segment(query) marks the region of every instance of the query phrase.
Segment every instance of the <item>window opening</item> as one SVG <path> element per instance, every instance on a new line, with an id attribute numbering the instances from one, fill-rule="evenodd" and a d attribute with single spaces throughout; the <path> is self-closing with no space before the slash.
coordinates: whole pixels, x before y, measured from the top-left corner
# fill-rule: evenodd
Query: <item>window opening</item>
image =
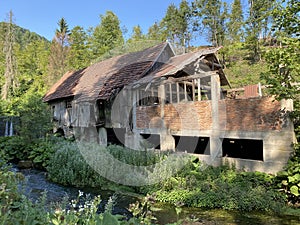
<path id="1" fill-rule="evenodd" d="M 234 158 L 247 159 L 263 161 L 263 142 L 262 140 L 242 139 L 234 139 L 224 138 L 222 144 L 223 153 L 223 157 L 229 157 Z"/>
<path id="2" fill-rule="evenodd" d="M 210 153 L 209 137 L 188 136 L 180 136 L 174 135 L 175 143 L 175 147 L 176 151 L 185 152 L 195 154 L 200 154 L 209 155 Z"/>

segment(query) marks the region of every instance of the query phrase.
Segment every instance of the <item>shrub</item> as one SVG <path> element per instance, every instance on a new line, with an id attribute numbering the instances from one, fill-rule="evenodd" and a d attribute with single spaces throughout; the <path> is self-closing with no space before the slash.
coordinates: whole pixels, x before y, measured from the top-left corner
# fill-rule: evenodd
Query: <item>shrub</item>
<path id="1" fill-rule="evenodd" d="M 201 165 L 195 166 L 195 162 L 188 164 L 187 167 L 191 168 L 191 164 L 193 164 L 194 170 L 187 170 L 185 168 L 173 177 L 164 182 L 161 183 L 154 188 L 152 192 L 158 201 L 168 202 L 175 204 L 181 203 L 187 206 L 209 208 L 220 208 L 230 210 L 234 210 L 249 211 L 253 210 L 268 211 L 279 211 L 284 205 L 284 196 L 277 191 L 274 187 L 274 176 L 269 175 L 257 172 L 240 172 L 227 165 L 216 167 L 208 166 L 205 170 L 200 170 Z"/>

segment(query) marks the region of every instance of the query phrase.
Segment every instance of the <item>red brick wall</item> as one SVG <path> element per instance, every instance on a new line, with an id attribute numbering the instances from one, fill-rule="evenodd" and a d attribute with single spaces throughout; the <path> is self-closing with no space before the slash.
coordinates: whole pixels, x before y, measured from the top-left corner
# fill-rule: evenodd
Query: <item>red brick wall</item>
<path id="1" fill-rule="evenodd" d="M 156 127 L 157 128 L 161 127 L 160 124 L 161 120 L 160 122 L 161 109 L 160 106 L 139 106 L 141 107 L 137 107 L 136 116 L 137 128 L 142 128 L 140 129 L 147 128 L 152 127 L 152 128 Z"/>
<path id="2" fill-rule="evenodd" d="M 240 99 L 231 99 L 221 100 L 223 106 L 222 109 L 219 109 L 220 121 L 226 120 L 225 129 L 228 130 L 259 131 L 272 130 L 280 130 L 283 122 L 282 115 L 280 111 L 281 107 L 280 102 L 276 101 L 272 98 L 266 98 Z M 226 108 L 226 113 L 224 113 L 224 108 Z"/>
<path id="3" fill-rule="evenodd" d="M 259 131 L 280 130 L 285 121 L 280 110 L 281 107 L 279 102 L 271 98 L 264 98 L 240 99 L 228 99 L 219 101 L 219 114 L 220 128 L 221 130 L 244 131 Z M 167 128 L 173 130 L 211 130 L 212 126 L 211 105 L 210 101 L 197 101 L 195 102 L 191 102 L 165 105 L 164 112 L 164 123 Z M 137 128 L 159 128 L 163 127 L 163 123 L 161 120 L 161 110 L 160 106 L 149 106 L 145 107 L 137 107 Z"/>
<path id="4" fill-rule="evenodd" d="M 166 127 L 172 130 L 190 129 L 191 130 L 207 130 L 211 129 L 212 122 L 211 113 L 211 105 L 210 101 L 200 101 L 198 102 L 192 102 L 173 104 L 169 104 L 165 105 L 164 110 L 164 122 Z M 149 107 L 137 107 L 137 128 L 158 128 L 162 127 L 162 122 L 160 118 L 161 114 L 159 106 L 153 106 Z"/>

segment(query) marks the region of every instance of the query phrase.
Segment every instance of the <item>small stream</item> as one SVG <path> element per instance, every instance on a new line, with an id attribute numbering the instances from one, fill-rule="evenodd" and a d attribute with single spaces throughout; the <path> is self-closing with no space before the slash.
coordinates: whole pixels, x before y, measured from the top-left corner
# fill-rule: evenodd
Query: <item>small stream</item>
<path id="1" fill-rule="evenodd" d="M 94 196 L 101 195 L 101 203 L 99 207 L 99 211 L 103 211 L 108 199 L 113 195 L 116 199 L 116 203 L 113 209 L 113 214 L 119 214 L 124 216 L 129 219 L 132 215 L 128 210 L 129 204 L 136 202 L 137 198 L 130 196 L 112 192 L 113 191 L 107 191 L 101 190 L 94 188 L 85 188 L 81 189 L 73 187 L 67 187 L 57 184 L 51 182 L 46 179 L 46 172 L 33 169 L 22 169 L 20 170 L 14 167 L 14 171 L 19 172 L 23 174 L 25 179 L 20 186 L 21 191 L 34 202 L 40 199 L 40 198 L 46 191 L 46 203 L 48 204 L 57 202 L 61 202 L 64 198 L 73 199 L 77 199 L 80 191 L 89 196 L 93 198 Z"/>
<path id="2" fill-rule="evenodd" d="M 243 212 L 219 210 L 203 210 L 205 209 L 183 207 L 180 213 L 176 214 L 175 208 L 169 204 L 156 203 L 153 208 L 154 214 L 157 218 L 159 224 L 165 224 L 175 222 L 179 219 L 188 218 L 196 222 L 184 224 L 192 224 L 199 225 L 203 224 L 210 225 L 222 225 L 226 224 L 231 225 L 278 225 L 300 225 L 300 214 L 298 217 L 292 216 L 287 216 L 281 217 L 273 215 L 269 215 L 258 212 Z M 77 199 L 79 192 L 78 188 L 62 186 L 48 181 L 45 172 L 32 169 L 24 169 L 20 170 L 15 167 L 12 169 L 17 172 L 21 172 L 25 178 L 25 185 L 22 187 L 24 194 L 34 201 L 38 200 L 46 191 L 47 195 L 47 203 L 61 201 L 64 197 L 68 197 L 70 199 Z M 117 214 L 121 214 L 128 218 L 132 216 L 128 210 L 129 204 L 136 202 L 138 199 L 134 197 L 117 193 L 91 188 L 93 189 L 79 189 L 86 194 L 93 196 L 100 195 L 102 200 L 100 207 L 99 205 L 100 211 L 103 210 L 107 201 L 112 195 L 116 196 L 116 203 L 112 213 Z"/>

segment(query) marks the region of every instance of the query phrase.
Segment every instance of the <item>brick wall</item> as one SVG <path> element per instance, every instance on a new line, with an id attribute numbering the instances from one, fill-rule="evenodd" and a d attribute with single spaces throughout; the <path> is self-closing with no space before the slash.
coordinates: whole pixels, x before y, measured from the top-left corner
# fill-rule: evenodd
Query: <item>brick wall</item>
<path id="1" fill-rule="evenodd" d="M 166 127 L 172 130 L 179 130 L 183 129 L 196 130 L 207 130 L 211 129 L 212 122 L 211 113 L 211 105 L 210 101 L 201 101 L 197 102 L 190 102 L 174 104 L 169 104 L 165 105 L 164 110 L 164 123 Z M 137 128 L 160 128 L 164 125 L 161 120 L 161 108 L 159 106 L 137 107 Z"/>
<path id="2" fill-rule="evenodd" d="M 137 128 L 145 129 L 146 128 L 157 128 L 161 127 L 161 119 L 160 121 L 161 110 L 160 106 L 139 106 L 141 107 L 137 107 L 136 114 L 136 118 Z"/>
<path id="3" fill-rule="evenodd" d="M 255 131 L 261 131 L 280 130 L 286 121 L 284 117 L 284 114 L 280 111 L 281 107 L 280 102 L 276 101 L 272 98 L 264 97 L 266 98 L 240 99 L 231 99 L 221 100 L 223 107 L 223 109 L 219 109 L 220 121 L 226 121 L 225 130 L 232 130 Z M 226 107 L 226 113 L 224 113 L 224 107 Z"/>

